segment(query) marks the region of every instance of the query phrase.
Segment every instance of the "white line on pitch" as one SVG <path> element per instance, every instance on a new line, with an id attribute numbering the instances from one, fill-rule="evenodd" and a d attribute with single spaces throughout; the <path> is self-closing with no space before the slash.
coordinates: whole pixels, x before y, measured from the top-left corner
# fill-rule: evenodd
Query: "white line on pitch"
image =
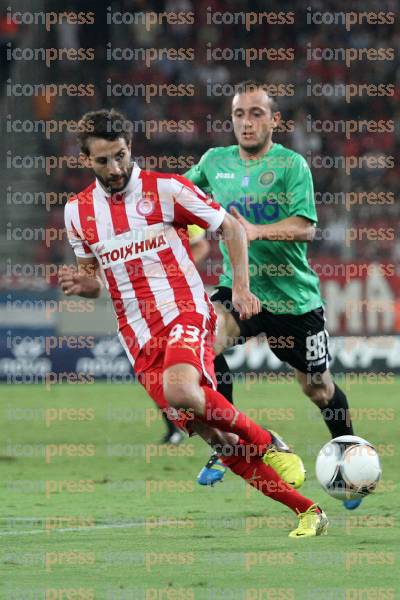
<path id="1" fill-rule="evenodd" d="M 61 528 L 28 530 L 22 531 L 0 531 L 0 537 L 9 536 L 19 536 L 51 533 L 55 532 L 60 533 L 77 532 L 101 530 L 142 527 L 146 525 L 146 523 L 134 522 L 129 523 L 113 524 L 95 525 L 91 527 Z M 169 526 L 169 521 L 161 522 L 157 522 L 157 526 Z M 181 525 L 185 525 L 185 521 L 177 521 L 177 524 Z"/>

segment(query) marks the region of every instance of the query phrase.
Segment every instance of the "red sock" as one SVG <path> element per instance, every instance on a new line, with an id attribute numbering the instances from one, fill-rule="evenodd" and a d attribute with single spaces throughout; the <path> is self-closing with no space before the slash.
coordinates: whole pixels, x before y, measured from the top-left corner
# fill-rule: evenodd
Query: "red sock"
<path id="1" fill-rule="evenodd" d="M 303 513 L 315 503 L 313 501 L 303 496 L 281 479 L 274 469 L 267 465 L 259 457 L 253 457 L 250 462 L 241 456 L 233 456 L 231 457 L 221 457 L 222 462 L 236 474 L 241 477 L 248 483 L 264 494 L 279 502 L 283 503 L 297 513 Z"/>
<path id="2" fill-rule="evenodd" d="M 235 408 L 223 395 L 209 387 L 205 386 L 203 388 L 205 395 L 205 413 L 201 420 L 223 431 L 234 433 L 244 440 L 247 446 L 252 446 L 248 451 L 249 455 L 263 455 L 267 446 L 273 441 L 270 433 L 258 425 L 246 415 Z"/>

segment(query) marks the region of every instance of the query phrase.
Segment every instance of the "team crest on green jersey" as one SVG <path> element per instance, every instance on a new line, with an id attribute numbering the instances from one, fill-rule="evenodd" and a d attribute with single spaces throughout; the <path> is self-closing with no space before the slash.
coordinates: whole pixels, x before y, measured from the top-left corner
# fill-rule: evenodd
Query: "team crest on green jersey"
<path id="1" fill-rule="evenodd" d="M 264 186 L 270 186 L 275 180 L 275 173 L 272 171 L 268 171 L 263 173 L 262 173 L 259 178 L 259 183 Z"/>

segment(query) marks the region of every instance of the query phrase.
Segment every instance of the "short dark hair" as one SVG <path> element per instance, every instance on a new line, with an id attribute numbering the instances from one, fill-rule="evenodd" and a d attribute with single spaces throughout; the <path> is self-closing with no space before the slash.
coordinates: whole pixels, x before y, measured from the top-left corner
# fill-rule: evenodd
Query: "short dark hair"
<path id="1" fill-rule="evenodd" d="M 269 94 L 269 84 L 264 83 L 259 80 L 253 80 L 249 79 L 241 82 L 235 85 L 235 94 L 241 94 L 255 91 L 261 89 L 267 93 L 270 100 L 270 107 L 272 112 L 277 112 L 279 109 L 278 104 L 275 98 Z"/>
<path id="2" fill-rule="evenodd" d="M 132 140 L 133 125 L 123 114 L 113 109 L 101 109 L 96 111 L 91 111 L 84 114 L 79 121 L 78 125 L 79 131 L 77 138 L 80 145 L 81 151 L 85 154 L 89 155 L 88 139 L 92 137 L 96 138 L 100 138 L 113 141 L 119 138 L 123 138 L 129 146 Z"/>

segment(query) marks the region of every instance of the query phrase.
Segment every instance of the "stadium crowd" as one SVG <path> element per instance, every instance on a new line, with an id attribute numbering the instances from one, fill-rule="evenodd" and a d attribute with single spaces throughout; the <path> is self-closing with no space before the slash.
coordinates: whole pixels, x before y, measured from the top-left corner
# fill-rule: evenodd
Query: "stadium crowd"
<path id="1" fill-rule="evenodd" d="M 313 174 L 321 232 L 310 248 L 310 257 L 343 260 L 365 260 L 392 261 L 400 259 L 400 243 L 388 234 L 373 240 L 366 230 L 390 230 L 399 219 L 399 132 L 394 125 L 398 121 L 400 65 L 397 49 L 400 41 L 399 23 L 369 23 L 364 19 L 350 25 L 342 21 L 349 5 L 345 2 L 314 2 L 311 9 L 299 0 L 281 5 L 260 23 L 246 21 L 247 3 L 239 1 L 227 3 L 216 0 L 99 0 L 96 4 L 96 27 L 63 25 L 52 28 L 41 40 L 44 46 L 94 48 L 95 56 L 86 69 L 81 63 L 62 60 L 52 69 L 42 68 L 49 81 L 94 84 L 95 93 L 78 99 L 58 98 L 49 103 L 36 101 L 32 109 L 37 118 L 74 120 L 87 110 L 112 106 L 124 112 L 136 124 L 133 153 L 143 167 L 143 157 L 154 157 L 155 169 L 183 173 L 209 147 L 234 143 L 229 116 L 229 102 L 234 84 L 251 76 L 273 86 L 283 119 L 282 130 L 273 139 L 298 151 L 308 160 Z M 91 174 L 65 167 L 57 171 L 51 181 L 51 188 L 71 192 L 81 189 Z M 63 131 L 48 138 L 40 136 L 42 148 L 48 154 L 73 154 L 78 151 L 74 132 Z M 368 11 L 387 15 L 398 6 L 394 0 L 379 2 L 368 0 Z M 94 4 L 84 0 L 66 2 L 65 10 L 91 11 Z M 360 48 L 380 49 L 386 59 L 366 59 Z M 265 2 L 254 0 L 250 11 L 256 15 L 266 12 Z M 352 242 L 347 244 L 344 232 L 350 228 L 358 232 Z M 180 15 L 178 24 L 165 17 L 157 18 L 163 13 Z M 259 55 L 263 48 L 282 49 L 277 54 Z M 160 159 L 169 156 L 178 157 L 178 167 Z M 155 97 L 146 96 L 151 86 L 160 86 Z M 179 94 L 158 93 L 169 85 Z M 54 208 L 51 223 L 62 221 Z M 351 56 L 338 50 L 353 48 Z M 57 250 L 54 260 L 62 260 L 62 253 Z"/>

